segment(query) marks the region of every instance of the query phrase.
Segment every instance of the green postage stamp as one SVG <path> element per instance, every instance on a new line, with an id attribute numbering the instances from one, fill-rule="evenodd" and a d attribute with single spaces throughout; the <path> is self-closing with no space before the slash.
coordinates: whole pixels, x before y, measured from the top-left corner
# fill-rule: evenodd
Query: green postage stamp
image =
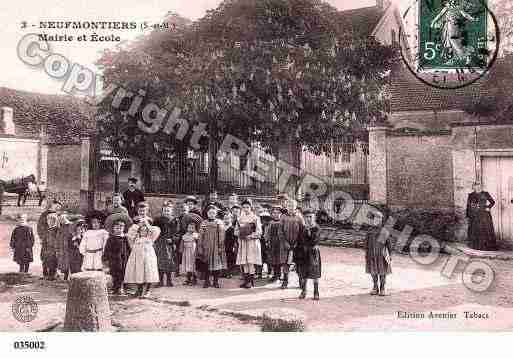
<path id="1" fill-rule="evenodd" d="M 469 67 L 479 69 L 485 68 L 488 64 L 488 53 L 487 42 L 488 38 L 487 25 L 488 13 L 485 0 L 419 0 L 419 46 L 421 66 L 425 69 L 452 69 Z"/>
<path id="2" fill-rule="evenodd" d="M 496 17 L 490 10 L 485 0 L 412 0 L 411 4 L 402 15 L 404 27 L 401 33 L 401 49 L 403 60 L 412 74 L 425 84 L 442 89 L 455 89 L 470 85 L 484 76 L 493 65 L 498 55 L 500 34 Z"/>

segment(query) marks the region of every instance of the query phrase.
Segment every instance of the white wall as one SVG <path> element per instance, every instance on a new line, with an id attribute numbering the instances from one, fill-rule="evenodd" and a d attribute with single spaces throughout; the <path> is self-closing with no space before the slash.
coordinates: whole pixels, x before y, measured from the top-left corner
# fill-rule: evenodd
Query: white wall
<path id="1" fill-rule="evenodd" d="M 4 180 L 8 180 L 19 177 L 26 176 L 33 174 L 38 180 L 39 174 L 38 156 L 39 146 L 39 140 L 4 138 L 0 137 L 0 179 Z"/>

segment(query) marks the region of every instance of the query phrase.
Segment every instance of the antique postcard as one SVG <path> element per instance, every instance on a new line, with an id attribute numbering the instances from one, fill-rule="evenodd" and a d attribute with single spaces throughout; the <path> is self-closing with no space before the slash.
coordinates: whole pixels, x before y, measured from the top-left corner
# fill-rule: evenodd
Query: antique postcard
<path id="1" fill-rule="evenodd" d="M 15 336 L 7 344 L 13 352 L 44 352 L 64 333 L 93 332 L 131 345 L 126 333 L 159 332 L 171 340 L 176 332 L 190 333 L 189 342 L 199 344 L 200 332 L 254 333 L 255 341 L 266 332 L 292 332 L 299 341 L 305 333 L 362 333 L 513 332 L 513 27 L 513 0 L 210 0 L 22 1 L 5 3 L 0 16 L 2 24 L 0 96 L 0 332 Z"/>

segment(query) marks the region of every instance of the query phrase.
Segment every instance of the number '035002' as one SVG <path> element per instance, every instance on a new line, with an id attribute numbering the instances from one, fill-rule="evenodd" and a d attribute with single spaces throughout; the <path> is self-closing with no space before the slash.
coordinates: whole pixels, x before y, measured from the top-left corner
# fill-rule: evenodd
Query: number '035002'
<path id="1" fill-rule="evenodd" d="M 16 341 L 13 343 L 14 349 L 22 349 L 39 350 L 43 350 L 47 347 L 46 346 L 44 341 Z"/>

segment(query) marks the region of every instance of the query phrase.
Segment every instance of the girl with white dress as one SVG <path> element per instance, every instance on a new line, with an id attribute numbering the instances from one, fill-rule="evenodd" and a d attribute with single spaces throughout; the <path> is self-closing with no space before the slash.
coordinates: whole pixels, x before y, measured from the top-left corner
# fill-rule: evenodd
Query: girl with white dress
<path id="1" fill-rule="evenodd" d="M 159 283 L 159 277 L 157 258 L 153 244 L 160 234 L 160 228 L 155 226 L 151 225 L 147 217 L 143 214 L 134 218 L 134 223 L 130 228 L 127 234 L 131 251 L 126 267 L 124 282 L 129 284 L 131 283 L 139 285 L 135 296 L 144 297 L 148 297 L 152 283 Z M 139 206 L 144 205 L 144 203 L 140 203 Z"/>
<path id="2" fill-rule="evenodd" d="M 196 248 L 199 237 L 197 230 L 197 223 L 192 222 L 187 225 L 187 231 L 182 237 L 180 252 L 182 253 L 182 258 L 180 271 L 183 273 L 186 273 L 187 277 L 186 282 L 185 280 L 184 285 L 196 285 L 196 278 L 192 275 L 195 273 L 196 269 L 195 263 L 196 259 Z"/>
<path id="3" fill-rule="evenodd" d="M 244 278 L 244 283 L 239 287 L 248 289 L 254 286 L 255 265 L 262 265 L 261 247 L 260 238 L 262 234 L 262 228 L 260 219 L 253 211 L 252 203 L 248 198 L 242 202 L 242 211 L 238 219 L 237 225 L 234 232 L 239 238 L 239 246 L 237 255 L 236 264 L 243 266 Z"/>
<path id="4" fill-rule="evenodd" d="M 85 232 L 81 241 L 79 250 L 83 257 L 82 271 L 99 271 L 103 270 L 103 265 L 102 258 L 105 245 L 109 236 L 108 232 L 100 227 L 100 220 L 94 217 L 90 219 L 90 229 Z"/>

